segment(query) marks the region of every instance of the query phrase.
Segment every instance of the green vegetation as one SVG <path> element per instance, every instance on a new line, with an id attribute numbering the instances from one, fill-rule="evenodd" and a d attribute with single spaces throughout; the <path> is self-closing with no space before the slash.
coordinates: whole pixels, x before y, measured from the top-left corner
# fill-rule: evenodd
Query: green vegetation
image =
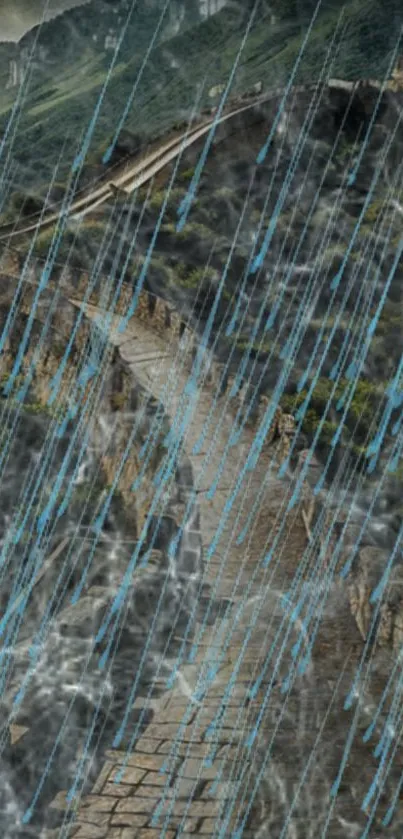
<path id="1" fill-rule="evenodd" d="M 113 393 L 110 399 L 111 405 L 114 410 L 118 410 L 122 408 L 126 405 L 127 401 L 127 394 L 123 393 Z"/>
<path id="2" fill-rule="evenodd" d="M 35 255 L 41 258 L 46 258 L 49 252 L 50 247 L 51 247 L 55 232 L 53 227 L 45 230 L 38 235 L 36 240 L 34 249 Z M 58 255 L 64 254 L 67 258 L 68 252 L 68 245 L 66 241 L 66 237 L 64 237 L 59 247 Z"/>
<path id="3" fill-rule="evenodd" d="M 172 281 L 172 270 L 167 264 L 163 257 L 153 256 L 151 259 L 147 274 L 153 288 L 155 284 L 163 287 L 168 287 Z M 146 256 L 139 256 L 133 263 L 128 272 L 129 275 L 134 278 L 138 276 L 146 260 Z"/>
<path id="4" fill-rule="evenodd" d="M 383 337 L 389 334 L 394 330 L 403 335 L 403 311 L 393 302 L 389 300 L 386 300 L 379 317 L 376 333 L 377 336 Z M 375 308 L 371 314 L 375 316 Z"/>
<path id="5" fill-rule="evenodd" d="M 204 283 L 214 283 L 217 279 L 217 272 L 210 268 L 200 268 L 187 271 L 186 266 L 180 277 L 180 285 L 189 288 L 197 289 Z"/>
<path id="6" fill-rule="evenodd" d="M 380 215 L 385 208 L 384 197 L 379 197 L 378 199 L 371 202 L 368 207 L 364 216 L 364 223 L 371 225 L 371 226 L 377 222 Z"/>
<path id="7" fill-rule="evenodd" d="M 101 244 L 105 231 L 105 223 L 102 221 L 91 219 L 81 224 L 80 228 L 76 235 L 72 230 L 65 230 L 58 245 L 58 250 L 56 261 L 59 262 L 64 259 L 68 259 L 71 266 L 74 264 L 83 265 L 83 260 L 80 245 L 84 242 L 86 246 L 95 247 Z M 36 240 L 34 248 L 34 255 L 42 259 L 46 259 L 52 244 L 55 231 L 53 225 L 39 233 Z"/>
<path id="8" fill-rule="evenodd" d="M 195 167 L 192 167 L 185 170 L 179 174 L 178 179 L 180 181 L 190 182 L 192 179 L 194 175 L 195 171 Z"/>
<path id="9" fill-rule="evenodd" d="M 177 187 L 170 191 L 165 210 L 165 215 L 176 217 L 176 213 L 182 200 L 186 194 L 184 188 Z M 152 191 L 148 204 L 148 208 L 153 211 L 160 211 L 166 198 L 166 190 Z"/>
<path id="10" fill-rule="evenodd" d="M 134 106 L 126 119 L 125 130 L 137 132 L 139 123 L 149 138 L 165 131 L 178 121 L 183 121 L 183 111 L 193 106 L 198 85 L 204 81 L 207 67 L 211 78 L 226 81 L 237 56 L 249 13 L 248 4 L 231 5 L 201 23 L 191 26 L 194 16 L 190 16 L 186 28 L 174 37 L 156 45 L 138 84 Z M 29 166 L 27 176 L 36 187 L 49 182 L 66 139 L 67 153 L 58 171 L 58 179 L 63 181 L 77 151 L 77 139 L 93 113 L 103 85 L 109 58 L 85 37 L 75 62 L 61 60 L 59 70 L 50 72 L 45 67 L 38 77 L 20 121 L 17 146 L 12 150 L 19 162 Z M 263 78 L 265 87 L 276 86 L 287 81 L 300 49 L 310 13 L 296 1 L 280 4 L 277 23 L 271 23 L 272 10 L 263 3 L 241 55 L 232 93 L 237 94 L 249 89 L 254 82 Z M 343 40 L 332 67 L 332 75 L 341 78 L 384 78 L 401 14 L 397 0 L 392 0 L 385 6 L 375 0 L 353 0 L 344 7 Z M 115 66 L 95 128 L 88 157 L 99 160 L 98 150 L 105 149 L 105 138 L 112 137 L 139 73 L 156 19 L 156 10 L 148 10 L 146 16 L 139 14 L 133 33 L 136 49 L 128 43 L 123 46 L 118 62 Z M 320 9 L 295 78 L 297 84 L 317 79 L 339 19 L 340 3 L 325 0 Z M 0 131 L 4 131 L 11 106 L 11 96 L 8 104 L 3 102 L 3 113 L 0 117 Z M 208 83 L 200 104 L 201 108 L 208 105 Z M 189 169 L 180 176 L 183 181 L 192 177 Z M 59 30 L 54 25 L 54 37 L 56 43 Z M 172 66 L 172 55 L 181 71 Z M 39 166 L 31 167 L 35 157 Z M 297 2 L 298 14 L 292 10 Z M 61 43 L 61 57 L 65 53 Z"/>
<path id="11" fill-rule="evenodd" d="M 158 294 L 170 289 L 192 309 L 195 300 L 206 316 L 230 247 L 228 228 L 242 205 L 243 196 L 226 185 L 230 180 L 205 177 L 200 184 L 187 225 L 180 233 L 176 231 L 177 209 L 195 172 L 193 152 L 184 158 L 184 171 L 180 171 L 168 199 L 164 218 L 148 271 L 149 287 Z M 194 105 L 196 88 L 209 68 L 207 91 L 213 81 L 227 80 L 245 28 L 245 16 L 230 4 L 221 14 L 155 48 L 137 87 L 135 100 L 124 131 L 143 134 L 145 143 L 175 126 Z M 78 140 L 88 123 L 99 96 L 105 74 L 106 61 L 88 52 L 78 64 L 55 79 L 43 80 L 21 115 L 15 159 L 27 173 L 26 193 L 14 189 L 2 221 L 37 212 L 41 205 L 38 196 L 44 196 L 43 185 L 48 183 L 67 137 L 67 152 L 55 186 L 62 191 Z M 252 31 L 243 51 L 231 95 L 242 93 L 255 81 L 262 80 L 265 89 L 287 81 L 305 34 L 298 0 L 276 0 L 278 21 L 271 24 L 269 12 L 263 11 Z M 344 9 L 345 32 L 331 74 L 339 78 L 382 77 L 386 67 L 388 51 L 382 52 L 389 36 L 378 24 L 386 19 L 380 5 L 371 0 L 352 0 Z M 140 51 L 127 51 L 115 68 L 96 125 L 83 176 L 99 178 L 105 171 L 101 163 L 144 58 Z M 383 399 L 384 387 L 362 378 L 358 383 L 345 420 L 340 444 L 350 446 L 354 454 L 362 457 L 375 410 Z M 339 17 L 340 3 L 324 0 L 294 83 L 316 80 Z M 77 234 L 72 232 L 73 224 L 64 233 L 56 261 L 69 257 L 70 264 L 98 248 L 105 232 L 108 211 L 77 226 Z M 372 358 L 383 360 L 390 337 L 401 333 L 402 317 L 395 303 L 385 304 L 371 347 Z M 127 275 L 137 278 L 144 262 L 148 234 L 166 199 L 165 189 L 156 187 L 149 196 L 146 234 L 141 231 Z M 315 434 L 331 395 L 333 383 L 323 376 L 315 385 L 301 429 L 311 438 Z M 239 237 L 220 302 L 220 314 L 235 298 L 249 253 Z M 372 235 L 384 209 L 383 197 L 375 191 L 353 249 L 349 269 L 358 267 L 365 235 Z M 220 339 L 226 347 L 264 359 L 274 348 L 266 334 L 251 345 L 244 326 L 244 334 Z M 339 424 L 334 420 L 337 403 L 350 383 L 344 380 L 338 385 L 320 435 L 320 443 L 329 446 Z M 277 232 L 283 233 L 290 228 L 290 242 L 298 225 L 303 227 L 307 217 L 288 203 L 277 221 Z M 337 270 L 345 255 L 347 245 L 330 243 L 321 262 L 325 271 Z M 330 200 L 322 200 L 310 221 L 311 230 L 324 230 L 334 206 Z M 352 194 L 339 215 L 338 230 L 346 223 L 346 237 L 361 206 Z M 281 399 L 282 408 L 294 414 L 307 398 L 309 384 L 301 393 L 287 392 Z M 342 136 L 335 156 L 338 172 L 351 160 L 354 145 Z M 46 258 L 53 239 L 54 229 L 42 231 L 35 244 L 35 255 Z M 60 417 L 60 409 L 54 411 L 32 399 L 22 409 Z M 262 220 L 258 205 L 264 201 L 260 192 L 249 220 L 255 228 Z M 117 411 L 125 405 L 126 396 L 117 392 L 111 400 Z M 320 309 L 310 324 L 311 332 L 322 328 Z M 138 190 L 136 210 L 148 194 L 148 184 Z M 369 29 L 379 30 L 380 48 L 376 50 Z M 55 343 L 51 348 L 56 358 L 64 353 L 64 345 Z M 320 141 L 316 151 L 326 159 L 328 146 Z M 323 340 L 336 323 L 334 314 L 327 322 Z M 351 328 L 346 318 L 338 323 L 339 333 Z M 402 234 L 393 228 L 392 247 L 397 245 Z M 173 54 L 180 68 L 173 68 L 166 55 Z M 4 128 L 9 114 L 5 113 L 0 129 Z M 116 253 L 111 242 L 111 262 Z M 204 268 L 211 253 L 211 267 Z M 276 289 L 269 304 L 277 298 Z"/>
<path id="12" fill-rule="evenodd" d="M 255 342 L 251 342 L 249 338 L 240 337 L 235 340 L 235 345 L 238 350 L 243 353 L 249 352 L 252 356 L 256 355 L 263 356 L 270 353 L 272 349 L 272 345 L 271 342 L 267 341 L 256 340 Z M 229 343 L 234 343 L 233 339 L 229 339 Z"/>
<path id="13" fill-rule="evenodd" d="M 66 406 L 60 402 L 56 402 L 54 406 L 50 406 L 45 403 L 35 400 L 35 385 L 29 390 L 25 399 L 23 402 L 17 398 L 18 391 L 24 386 L 26 382 L 25 375 L 19 374 L 14 378 L 11 393 L 7 397 L 7 404 L 12 408 L 21 410 L 25 413 L 36 415 L 42 415 L 50 417 L 54 419 L 61 420 L 65 414 Z M 11 376 L 11 372 L 0 376 L 0 396 L 4 398 L 3 389 L 9 381 Z"/>
<path id="14" fill-rule="evenodd" d="M 7 403 L 9 407 L 21 410 L 25 413 L 36 415 L 48 416 L 54 419 L 60 420 L 64 417 L 65 409 L 62 405 L 58 404 L 53 408 L 44 403 L 32 401 L 28 399 L 22 402 L 10 395 L 7 399 Z"/>
<path id="15" fill-rule="evenodd" d="M 98 502 L 103 491 L 108 489 L 107 487 L 97 486 L 92 486 L 91 483 L 86 481 L 82 484 L 76 484 L 74 488 L 73 501 L 78 502 L 78 501 L 87 503 L 86 505 L 94 504 Z"/>
<path id="16" fill-rule="evenodd" d="M 2 391 L 10 379 L 11 373 L 10 373 L 0 375 L 0 390 Z M 18 375 L 14 379 L 13 386 L 17 391 L 24 383 L 24 376 Z"/>
<path id="17" fill-rule="evenodd" d="M 384 392 L 383 387 L 361 378 L 357 383 L 352 400 L 347 413 L 345 426 L 350 432 L 354 432 L 354 440 L 359 449 L 360 443 L 365 443 L 374 415 L 374 410 L 379 404 Z M 302 430 L 309 435 L 314 435 L 332 394 L 333 382 L 328 378 L 319 378 L 313 390 L 303 422 Z M 298 409 L 306 400 L 309 388 L 305 387 L 300 393 L 284 394 L 281 401 L 281 405 L 285 411 L 295 414 Z M 346 390 L 351 388 L 351 383 L 346 379 L 342 379 L 337 386 L 330 404 L 334 409 Z M 329 443 L 339 425 L 326 420 L 323 425 L 321 433 L 321 442 Z"/>
<path id="18" fill-rule="evenodd" d="M 197 236 L 203 239 L 210 239 L 214 235 L 211 228 L 197 222 L 187 222 L 183 230 L 179 231 L 176 230 L 176 224 L 170 223 L 163 225 L 162 229 L 167 232 L 172 233 L 176 236 L 180 237 L 184 239 L 191 236 Z"/>

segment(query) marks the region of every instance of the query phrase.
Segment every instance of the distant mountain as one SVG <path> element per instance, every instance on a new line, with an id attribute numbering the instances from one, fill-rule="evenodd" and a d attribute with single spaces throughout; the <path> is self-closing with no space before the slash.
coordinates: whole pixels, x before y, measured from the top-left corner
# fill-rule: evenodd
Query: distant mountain
<path id="1" fill-rule="evenodd" d="M 47 21 L 53 19 L 67 10 L 76 6 L 88 2 L 88 0 L 50 0 L 50 3 L 45 0 L 1 0 L 0 7 L 0 42 L 10 41 L 17 42 L 31 29 L 35 26 L 43 19 Z"/>

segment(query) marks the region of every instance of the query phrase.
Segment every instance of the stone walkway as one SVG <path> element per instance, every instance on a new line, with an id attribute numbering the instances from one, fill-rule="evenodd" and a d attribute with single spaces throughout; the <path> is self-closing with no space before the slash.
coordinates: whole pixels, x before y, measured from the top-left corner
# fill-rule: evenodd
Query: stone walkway
<path id="1" fill-rule="evenodd" d="M 291 625 L 289 613 L 285 625 L 291 626 L 285 652 L 279 650 L 283 646 L 284 629 L 276 635 L 287 608 L 281 597 L 298 578 L 316 591 L 333 545 L 318 566 L 318 550 L 328 527 L 322 527 L 322 537 L 313 532 L 321 504 L 311 505 L 312 494 L 304 483 L 300 501 L 285 514 L 296 478 L 287 475 L 280 481 L 276 464 L 276 445 L 268 441 L 252 469 L 246 469 L 246 462 L 257 429 L 244 429 L 237 440 L 230 440 L 234 429 L 234 401 L 228 403 L 229 386 L 216 407 L 214 403 L 217 371 L 193 393 L 188 385 L 193 336 L 186 328 L 180 343 L 168 327 L 165 303 L 156 304 L 152 322 L 145 302 L 123 334 L 117 333 L 118 319 L 113 320 L 112 341 L 135 381 L 163 405 L 172 430 L 179 427 L 184 411 L 190 411 L 179 450 L 181 463 L 191 462 L 197 495 L 204 555 L 201 582 L 194 572 L 192 554 L 198 553 L 197 563 L 200 570 L 200 533 L 196 531 L 195 517 L 186 517 L 189 560 L 175 563 L 194 576 L 189 585 L 198 610 L 189 638 L 174 638 L 184 647 L 172 679 L 158 679 L 165 692 L 156 700 L 138 696 L 132 708 L 136 719 L 146 710 L 147 724 L 142 727 L 128 757 L 125 740 L 119 748 L 107 750 L 102 770 L 89 794 L 72 803 L 66 801 L 67 790 L 59 792 L 51 806 L 55 814 L 65 815 L 65 826 L 43 832 L 41 839 L 130 839 L 131 837 L 213 836 L 257 837 L 247 819 L 250 804 L 254 800 L 261 757 L 275 736 L 280 753 L 287 753 L 290 731 L 285 726 L 277 728 L 276 709 L 283 703 L 281 687 L 293 666 L 289 653 L 297 638 L 301 638 L 301 621 Z M 317 675 L 317 686 L 313 677 L 308 697 L 317 722 L 323 714 L 323 726 L 331 703 L 335 706 L 325 745 L 332 749 L 332 772 L 336 774 L 342 758 L 350 714 L 344 709 L 345 698 L 358 667 L 375 607 L 370 605 L 370 593 L 381 579 L 388 556 L 378 548 L 362 546 L 347 582 L 334 580 L 323 632 L 319 629 L 313 656 Z M 365 744 L 362 736 L 380 702 L 403 635 L 403 575 L 401 562 L 395 570 L 391 597 L 387 592 L 381 606 L 378 653 L 368 692 L 363 694 L 360 728 L 347 770 L 351 781 L 345 783 L 339 806 L 342 820 L 350 807 L 353 822 L 362 811 L 356 779 L 369 786 L 378 768 L 371 743 Z M 292 718 L 292 743 L 300 735 L 301 767 L 295 767 L 295 783 L 299 782 L 308 753 L 319 755 L 318 771 L 322 783 L 320 750 L 310 741 L 310 727 L 304 720 L 298 728 L 298 713 Z M 260 812 L 257 801 L 257 823 L 266 820 L 261 837 L 279 834 L 288 815 L 281 815 L 267 834 L 267 813 Z M 357 526 L 350 526 L 340 542 L 349 552 L 357 537 Z M 265 693 L 271 678 L 275 679 L 275 699 L 266 705 Z M 17 721 L 11 733 L 13 743 L 25 736 Z M 336 675 L 349 663 L 335 696 Z M 181 321 L 179 314 L 168 316 L 177 333 Z M 339 839 L 337 815 L 333 818 L 332 839 Z M 175 478 L 181 485 L 188 481 L 185 467 Z M 183 505 L 171 511 L 180 525 Z M 165 508 L 168 494 L 162 493 L 157 512 Z M 90 320 L 98 314 L 94 306 L 87 307 Z M 320 713 L 315 710 L 315 697 L 320 690 Z M 89 597 L 106 595 L 89 588 Z M 280 640 L 267 660 L 275 636 Z M 286 773 L 294 772 L 293 761 L 287 763 Z M 128 686 L 135 674 L 128 671 Z M 266 794 L 269 809 L 274 799 Z M 403 763 L 396 759 L 396 772 Z"/>
<path id="2" fill-rule="evenodd" d="M 184 447 L 191 458 L 199 500 L 204 551 L 204 582 L 212 587 L 215 597 L 229 599 L 233 605 L 213 627 L 197 623 L 196 638 L 199 642 L 191 661 L 182 664 L 175 685 L 157 702 L 153 700 L 154 718 L 128 758 L 125 752 L 111 749 L 91 794 L 82 798 L 75 822 L 67 833 L 79 839 L 124 839 L 201 835 L 234 836 L 241 825 L 247 801 L 245 794 L 251 762 L 251 750 L 245 747 L 246 736 L 253 731 L 259 707 L 259 696 L 252 701 L 248 691 L 261 670 L 265 647 L 261 629 L 249 632 L 257 608 L 273 608 L 273 593 L 292 581 L 307 541 L 299 504 L 284 518 L 284 508 L 290 496 L 290 480 L 270 476 L 274 448 L 269 446 L 261 453 L 256 468 L 246 472 L 240 493 L 220 525 L 221 518 L 247 457 L 254 431 L 244 430 L 237 445 L 226 449 L 234 421 L 228 410 L 223 412 L 223 400 L 213 409 L 213 385 L 200 387 L 191 420 L 186 427 Z M 122 336 L 115 332 L 111 341 L 119 345 L 122 358 L 129 362 L 136 378 L 161 400 L 173 421 L 181 405 L 189 373 L 181 363 L 187 353 L 167 354 L 166 343 L 136 320 L 135 333 L 129 341 L 130 327 Z M 235 543 L 257 499 L 257 514 L 242 544 Z M 278 533 L 276 551 L 267 570 L 261 561 L 274 539 Z M 65 793 L 60 794 L 52 806 L 65 808 Z M 205 492 L 219 476 L 213 499 Z M 191 453 L 205 431 L 200 454 Z M 229 452 L 222 469 L 220 465 L 225 450 Z M 214 550 L 208 553 L 214 539 Z"/>

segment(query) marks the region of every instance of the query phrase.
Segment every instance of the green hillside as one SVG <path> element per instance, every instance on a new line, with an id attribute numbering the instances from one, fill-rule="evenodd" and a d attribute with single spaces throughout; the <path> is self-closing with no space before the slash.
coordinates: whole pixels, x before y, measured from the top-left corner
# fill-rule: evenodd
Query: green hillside
<path id="1" fill-rule="evenodd" d="M 94 131 L 87 162 L 98 163 L 116 128 L 136 80 L 137 88 L 124 128 L 148 135 L 154 135 L 164 131 L 176 121 L 190 114 L 200 87 L 204 85 L 199 107 L 208 103 L 208 91 L 214 83 L 227 81 L 239 50 L 249 13 L 247 2 L 242 11 L 232 5 L 205 21 L 156 46 L 146 64 L 142 67 L 157 17 L 155 11 L 139 18 L 138 29 L 124 44 L 107 88 Z M 111 56 L 95 52 L 88 46 L 67 73 L 50 73 L 27 99 L 21 115 L 12 154 L 17 167 L 13 185 L 16 191 L 35 188 L 41 195 L 59 160 L 63 144 L 67 142 L 57 181 L 65 178 L 76 152 L 80 138 L 87 129 L 100 95 Z M 295 0 L 286 0 L 278 17 L 262 3 L 239 62 L 231 93 L 242 92 L 260 79 L 265 88 L 288 82 L 307 30 L 312 3 L 305 3 L 295 15 Z M 402 16 L 394 0 L 384 12 L 376 0 L 352 0 L 344 10 L 337 55 L 329 70 L 332 76 L 351 79 L 383 77 L 387 71 L 396 41 L 397 26 Z M 328 0 L 319 11 L 295 77 L 295 83 L 317 80 L 339 21 L 340 3 Z M 10 112 L 4 108 L 0 120 L 0 131 L 5 129 Z"/>

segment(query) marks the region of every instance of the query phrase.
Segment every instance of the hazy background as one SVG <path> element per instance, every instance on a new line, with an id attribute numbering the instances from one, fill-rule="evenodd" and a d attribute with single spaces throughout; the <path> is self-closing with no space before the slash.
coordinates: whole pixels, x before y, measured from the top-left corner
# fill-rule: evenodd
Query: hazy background
<path id="1" fill-rule="evenodd" d="M 38 23 L 42 18 L 45 10 L 45 19 L 49 19 L 66 10 L 75 6 L 81 5 L 88 0 L 47 0 L 45 0 L 0 0 L 0 41 L 18 41 L 24 34 L 28 30 Z"/>

